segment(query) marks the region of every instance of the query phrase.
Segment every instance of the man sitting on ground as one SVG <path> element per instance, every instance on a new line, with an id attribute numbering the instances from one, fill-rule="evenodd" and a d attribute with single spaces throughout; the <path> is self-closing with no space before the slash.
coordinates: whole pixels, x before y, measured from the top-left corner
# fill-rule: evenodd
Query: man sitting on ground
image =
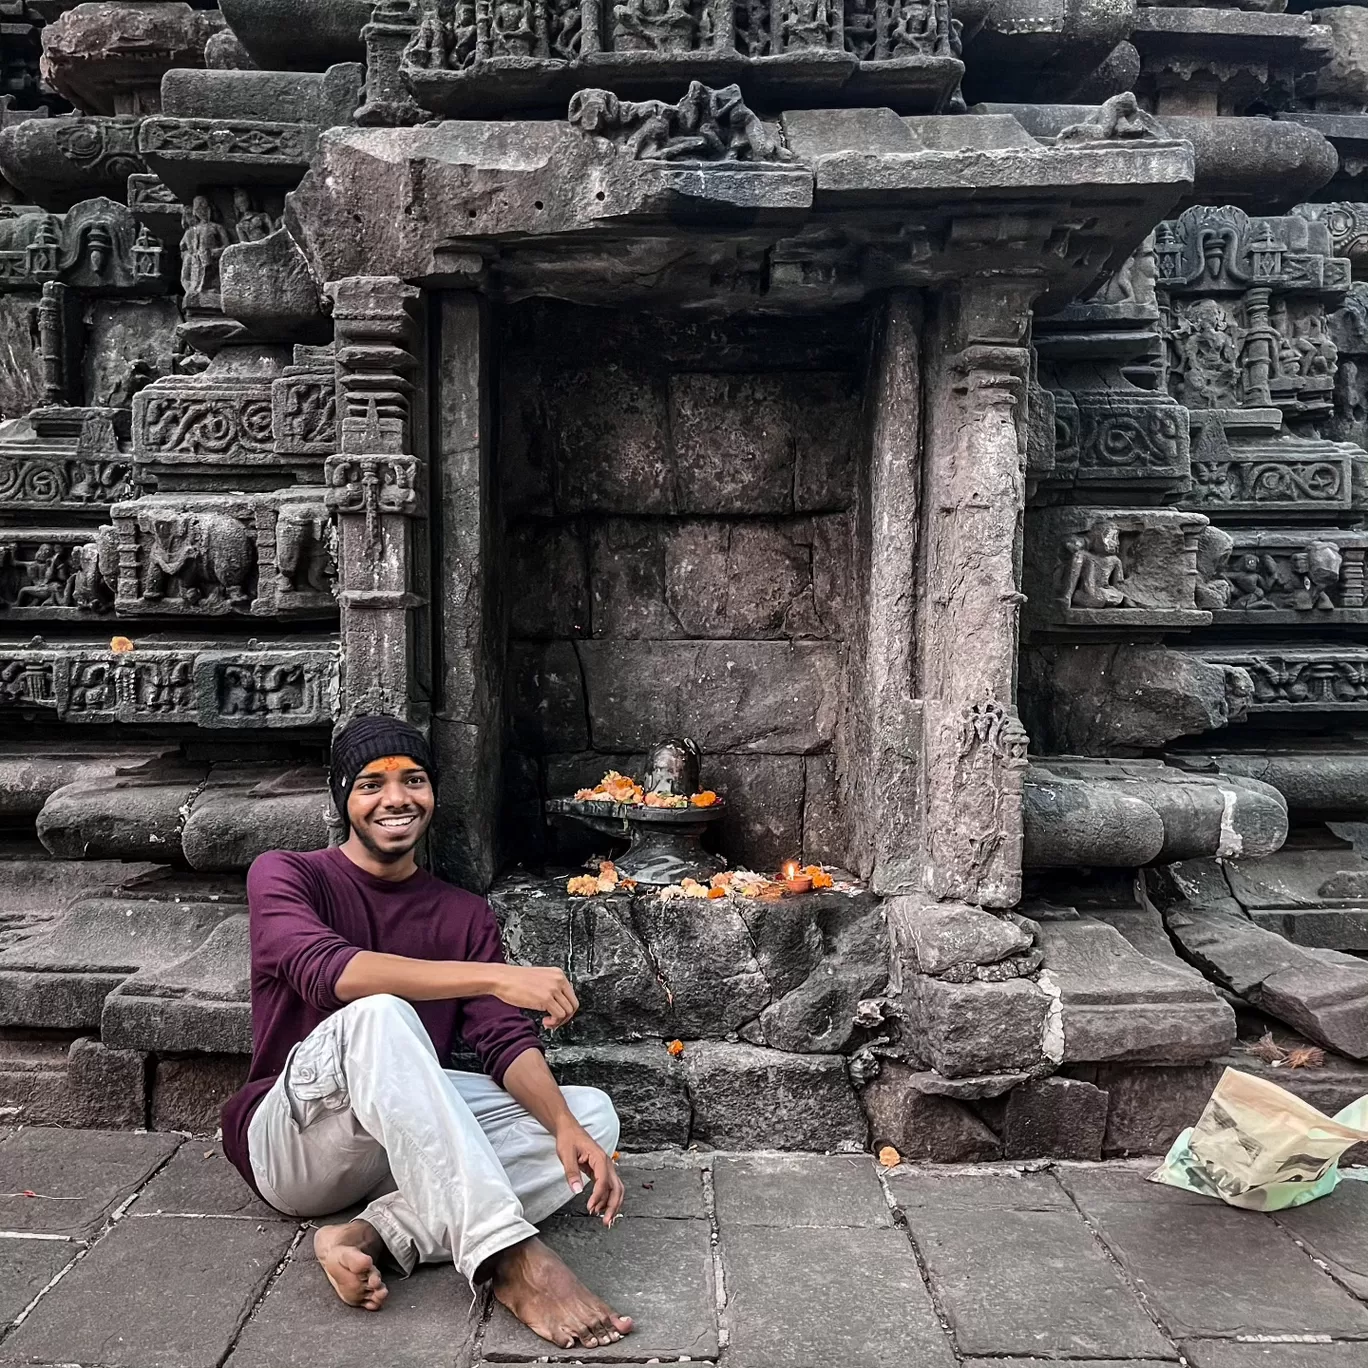
<path id="1" fill-rule="evenodd" d="M 540 1012 L 545 1028 L 561 1027 L 579 1008 L 573 988 L 560 968 L 508 966 L 488 903 L 419 869 L 413 852 L 433 816 L 433 773 L 427 741 L 414 728 L 392 717 L 358 717 L 334 741 L 330 784 L 336 808 L 349 828 L 344 845 L 306 853 L 275 851 L 259 856 L 248 874 L 254 1055 L 248 1081 L 223 1109 L 223 1146 L 228 1157 L 263 1199 L 290 1217 L 315 1217 L 367 1200 L 356 1220 L 318 1228 L 314 1251 L 335 1291 L 348 1304 L 378 1312 L 387 1294 L 377 1263 L 387 1253 L 406 1275 L 419 1262 L 453 1262 L 474 1285 L 489 1279 L 494 1295 L 531 1330 L 560 1347 L 608 1345 L 630 1331 L 632 1323 L 586 1289 L 538 1236 L 534 1226 L 594 1180 L 588 1209 L 610 1227 L 621 1206 L 624 1188 L 612 1162 L 619 1124 L 609 1097 L 597 1089 L 556 1085 L 524 1008 Z M 484 1073 L 457 1072 L 444 1067 L 460 1038 L 478 1054 Z"/>

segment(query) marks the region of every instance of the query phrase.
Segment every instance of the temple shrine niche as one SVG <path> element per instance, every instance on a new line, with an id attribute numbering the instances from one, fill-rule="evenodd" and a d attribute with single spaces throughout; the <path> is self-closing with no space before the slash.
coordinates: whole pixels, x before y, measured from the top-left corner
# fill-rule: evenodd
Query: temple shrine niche
<path id="1" fill-rule="evenodd" d="M 317 849 L 337 837 L 324 780 L 332 729 L 359 712 L 392 711 L 428 730 L 443 774 L 426 862 L 491 899 L 513 958 L 567 968 L 583 1010 L 549 1045 L 559 1077 L 612 1090 L 629 1147 L 897 1148 L 908 1159 L 1087 1158 L 1164 1150 L 1228 1064 L 1267 1070 L 1274 1050 L 1317 1045 L 1327 1062 L 1277 1078 L 1331 1112 L 1368 1087 L 1368 321 L 1368 31 L 1351 8 L 956 0 L 150 0 L 96 4 L 0 2 L 0 1106 L 22 1121 L 211 1130 L 251 1051 L 244 871 L 266 848 Z"/>

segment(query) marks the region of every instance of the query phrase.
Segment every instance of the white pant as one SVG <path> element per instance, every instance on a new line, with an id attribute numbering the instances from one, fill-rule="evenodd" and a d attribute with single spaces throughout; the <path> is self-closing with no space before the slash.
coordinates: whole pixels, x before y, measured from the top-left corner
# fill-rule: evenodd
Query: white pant
<path id="1" fill-rule="evenodd" d="M 253 1114 L 248 1137 L 250 1160 L 261 1196 L 284 1214 L 304 1218 L 333 1213 L 360 1200 L 370 1199 L 360 1218 L 372 1224 L 406 1275 L 419 1262 L 453 1262 L 469 1280 L 488 1257 L 537 1233 L 534 1226 L 573 1197 L 550 1133 L 487 1075 L 443 1070 L 422 1021 L 409 1003 L 391 995 L 375 995 L 356 1000 L 326 1019 L 292 1050 L 282 1073 Z M 617 1146 L 619 1122 L 608 1095 L 595 1088 L 567 1087 L 561 1091 L 576 1118 L 610 1156 Z"/>

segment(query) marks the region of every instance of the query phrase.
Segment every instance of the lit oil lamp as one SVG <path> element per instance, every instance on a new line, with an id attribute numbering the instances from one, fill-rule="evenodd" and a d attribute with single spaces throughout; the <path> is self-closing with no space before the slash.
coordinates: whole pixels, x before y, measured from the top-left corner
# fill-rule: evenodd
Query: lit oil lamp
<path id="1" fill-rule="evenodd" d="M 787 892 L 795 894 L 810 892 L 813 886 L 813 880 L 811 876 L 802 870 L 797 861 L 789 860 L 782 867 L 783 882 Z"/>

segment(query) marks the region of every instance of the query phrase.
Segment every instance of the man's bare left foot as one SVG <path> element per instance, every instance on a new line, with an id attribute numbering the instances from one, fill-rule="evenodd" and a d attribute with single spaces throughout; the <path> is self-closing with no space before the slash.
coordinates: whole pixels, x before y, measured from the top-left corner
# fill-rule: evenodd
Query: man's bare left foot
<path id="1" fill-rule="evenodd" d="M 616 1342 L 632 1330 L 632 1319 L 615 1312 L 610 1306 L 583 1286 L 561 1259 L 538 1238 L 532 1237 L 494 1255 L 493 1294 L 513 1315 L 542 1338 L 562 1348 L 571 1348 L 576 1341 L 589 1348 Z"/>
<path id="2" fill-rule="evenodd" d="M 355 1220 L 345 1224 L 319 1227 L 314 1238 L 314 1252 L 329 1281 L 343 1302 L 370 1311 L 381 1310 L 388 1293 L 376 1263 L 384 1247 L 378 1232 L 367 1221 Z"/>

